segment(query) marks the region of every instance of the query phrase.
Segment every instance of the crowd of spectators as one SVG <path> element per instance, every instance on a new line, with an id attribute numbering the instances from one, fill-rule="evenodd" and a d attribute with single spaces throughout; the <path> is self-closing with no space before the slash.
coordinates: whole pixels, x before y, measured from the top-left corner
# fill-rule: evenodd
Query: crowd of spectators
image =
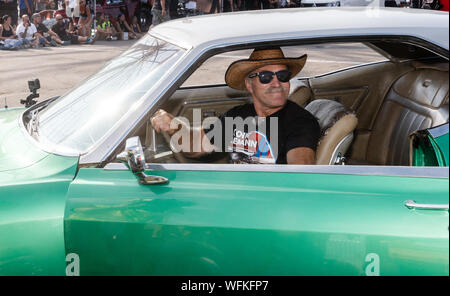
<path id="1" fill-rule="evenodd" d="M 113 15 L 100 12 L 94 13 L 94 0 L 0 0 L 0 49 L 15 49 L 27 47 L 58 46 L 73 44 L 93 44 L 97 39 L 109 41 L 135 39 L 140 38 L 148 28 L 169 20 L 182 17 L 197 15 L 249 10 L 284 8 L 301 6 L 301 0 L 122 0 L 122 3 L 140 2 L 140 9 L 134 10 L 134 16 L 127 15 L 122 12 Z M 417 2 L 417 7 L 430 3 L 439 2 L 439 0 L 411 0 Z M 116 3 L 109 0 L 97 0 L 97 3 Z M 395 3 L 395 0 L 386 0 L 386 7 L 391 2 Z M 55 11 L 64 12 L 56 15 Z"/>

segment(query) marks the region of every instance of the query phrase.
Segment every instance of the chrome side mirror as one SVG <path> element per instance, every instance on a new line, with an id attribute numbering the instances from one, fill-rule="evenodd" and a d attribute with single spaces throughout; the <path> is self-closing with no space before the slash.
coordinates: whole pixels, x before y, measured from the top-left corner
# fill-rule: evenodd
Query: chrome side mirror
<path id="1" fill-rule="evenodd" d="M 126 140 L 125 151 L 124 151 L 116 156 L 116 159 L 127 164 L 131 171 L 139 177 L 139 183 L 147 185 L 158 184 L 165 184 L 169 182 L 167 178 L 160 176 L 148 175 L 144 173 L 146 165 L 145 161 L 144 152 L 140 140 L 138 136 L 135 137 L 129 138 Z"/>
<path id="2" fill-rule="evenodd" d="M 129 167 L 133 173 L 137 173 L 141 172 L 145 170 L 145 159 L 142 146 L 139 137 L 134 137 L 126 139 L 125 151 L 124 151 L 115 157 L 120 161 L 127 163 Z"/>

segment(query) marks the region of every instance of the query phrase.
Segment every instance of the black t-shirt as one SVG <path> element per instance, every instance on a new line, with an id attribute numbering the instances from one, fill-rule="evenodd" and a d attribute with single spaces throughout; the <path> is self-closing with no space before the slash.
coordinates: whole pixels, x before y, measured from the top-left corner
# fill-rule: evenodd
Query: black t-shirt
<path id="1" fill-rule="evenodd" d="M 52 31 L 56 33 L 59 37 L 61 40 L 65 41 L 70 40 L 70 36 L 68 34 L 66 30 L 65 25 L 64 23 L 56 23 L 56 24 L 52 26 Z"/>
<path id="2" fill-rule="evenodd" d="M 41 23 L 39 23 L 36 27 L 38 34 L 39 32 L 42 36 L 44 32 L 45 33 L 49 31 L 47 27 Z"/>
<path id="3" fill-rule="evenodd" d="M 222 127 L 221 132 L 222 144 L 218 143 L 216 139 L 220 135 L 215 132 L 216 126 L 204 131 L 213 144 L 222 149 L 221 151 L 231 153 L 232 160 L 236 160 L 237 155 L 239 155 L 239 162 L 254 163 L 266 163 L 287 164 L 287 152 L 294 148 L 305 147 L 316 150 L 318 141 L 320 137 L 320 127 L 318 122 L 313 115 L 293 102 L 288 100 L 284 108 L 266 118 L 258 117 L 252 103 L 238 106 L 231 109 L 224 113 L 219 119 Z M 236 119 L 239 117 L 243 119 Z"/>
<path id="4" fill-rule="evenodd" d="M 1 38 L 2 37 L 7 37 L 5 38 L 12 36 L 13 36 L 13 31 L 11 26 L 10 26 L 8 31 L 4 26 L 3 29 Z"/>

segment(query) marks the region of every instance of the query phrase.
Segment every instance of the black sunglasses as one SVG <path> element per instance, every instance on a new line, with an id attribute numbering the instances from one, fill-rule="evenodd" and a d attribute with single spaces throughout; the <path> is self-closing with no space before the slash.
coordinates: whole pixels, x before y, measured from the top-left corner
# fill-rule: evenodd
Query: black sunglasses
<path id="1" fill-rule="evenodd" d="M 251 78 L 258 76 L 259 78 L 260 83 L 265 84 L 266 84 L 270 83 L 273 79 L 274 75 L 276 75 L 278 80 L 283 83 L 285 83 L 289 81 L 291 77 L 291 73 L 287 70 L 281 70 L 277 72 L 265 71 L 250 74 L 248 77 Z"/>

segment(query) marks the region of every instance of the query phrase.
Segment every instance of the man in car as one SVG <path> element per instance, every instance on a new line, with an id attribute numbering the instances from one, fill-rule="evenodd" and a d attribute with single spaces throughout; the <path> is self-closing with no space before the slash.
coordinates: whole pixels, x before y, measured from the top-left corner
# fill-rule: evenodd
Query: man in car
<path id="1" fill-rule="evenodd" d="M 225 75 L 225 81 L 232 88 L 240 90 L 249 90 L 254 103 L 237 106 L 229 110 L 219 118 L 222 134 L 218 137 L 210 131 L 201 130 L 201 140 L 206 136 L 210 141 L 204 141 L 200 151 L 195 153 L 192 144 L 189 151 L 182 151 L 185 156 L 197 158 L 206 155 L 211 150 L 230 153 L 232 162 L 237 163 L 315 164 L 315 152 L 320 134 L 320 127 L 313 115 L 288 99 L 290 84 L 289 80 L 300 72 L 306 61 L 306 55 L 296 58 L 285 58 L 281 48 L 255 49 L 249 59 L 236 61 L 230 65 Z M 180 130 L 189 131 L 190 136 L 193 140 L 193 132 L 181 122 L 175 118 L 165 111 L 160 108 L 150 120 L 156 132 L 165 132 L 172 136 Z M 240 117 L 246 124 L 241 124 Z"/>

